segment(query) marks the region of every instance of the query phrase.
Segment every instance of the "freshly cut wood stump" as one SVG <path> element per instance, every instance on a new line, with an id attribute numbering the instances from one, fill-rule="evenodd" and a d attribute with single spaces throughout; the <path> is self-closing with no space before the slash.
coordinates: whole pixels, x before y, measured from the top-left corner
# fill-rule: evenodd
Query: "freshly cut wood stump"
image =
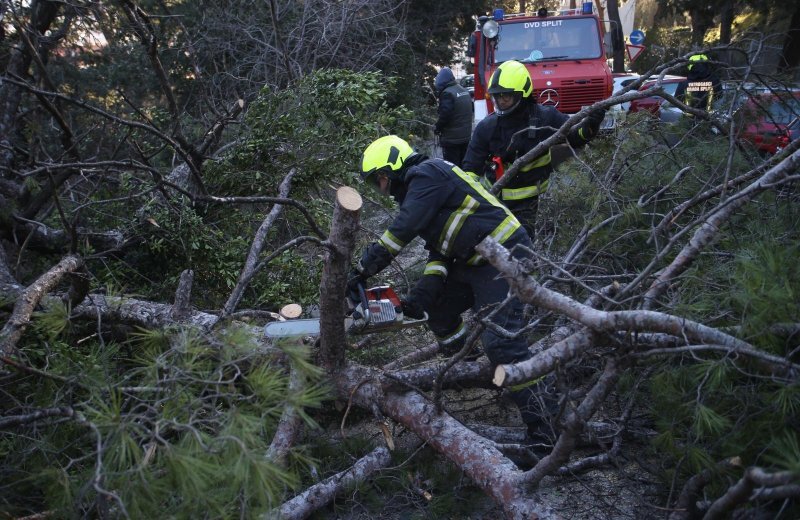
<path id="1" fill-rule="evenodd" d="M 284 306 L 279 312 L 280 316 L 286 319 L 295 319 L 299 317 L 302 313 L 302 309 L 301 305 L 294 303 Z"/>

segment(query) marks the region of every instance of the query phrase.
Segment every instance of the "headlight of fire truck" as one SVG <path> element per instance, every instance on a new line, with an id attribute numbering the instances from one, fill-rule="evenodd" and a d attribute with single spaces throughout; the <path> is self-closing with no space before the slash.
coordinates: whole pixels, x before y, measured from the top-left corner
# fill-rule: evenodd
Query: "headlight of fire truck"
<path id="1" fill-rule="evenodd" d="M 498 35 L 499 29 L 499 25 L 497 21 L 490 19 L 484 23 L 481 29 L 483 36 L 489 39 L 493 39 Z"/>

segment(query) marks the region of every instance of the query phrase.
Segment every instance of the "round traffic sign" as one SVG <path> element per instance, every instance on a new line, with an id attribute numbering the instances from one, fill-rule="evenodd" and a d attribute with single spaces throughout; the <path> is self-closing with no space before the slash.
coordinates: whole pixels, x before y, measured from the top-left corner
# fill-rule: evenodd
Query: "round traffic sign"
<path id="1" fill-rule="evenodd" d="M 634 30 L 629 34 L 629 39 L 632 44 L 638 45 L 644 42 L 645 36 L 644 32 L 640 30 Z"/>

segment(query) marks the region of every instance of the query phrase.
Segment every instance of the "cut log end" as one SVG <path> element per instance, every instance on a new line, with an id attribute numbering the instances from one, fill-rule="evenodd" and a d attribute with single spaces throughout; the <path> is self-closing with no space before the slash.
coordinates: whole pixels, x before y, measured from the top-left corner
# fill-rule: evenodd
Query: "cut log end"
<path id="1" fill-rule="evenodd" d="M 495 370 L 493 381 L 493 385 L 494 384 L 499 387 L 502 387 L 504 382 L 506 378 L 506 372 L 503 365 L 498 365 Z"/>
<path id="2" fill-rule="evenodd" d="M 337 191 L 337 201 L 342 208 L 349 211 L 355 211 L 360 210 L 363 204 L 363 201 L 359 193 L 354 188 L 347 186 L 342 186 Z"/>
<path id="3" fill-rule="evenodd" d="M 301 315 L 302 311 L 302 307 L 298 304 L 289 304 L 285 306 L 280 310 L 279 314 L 283 317 L 287 319 L 293 319 L 297 318 Z"/>

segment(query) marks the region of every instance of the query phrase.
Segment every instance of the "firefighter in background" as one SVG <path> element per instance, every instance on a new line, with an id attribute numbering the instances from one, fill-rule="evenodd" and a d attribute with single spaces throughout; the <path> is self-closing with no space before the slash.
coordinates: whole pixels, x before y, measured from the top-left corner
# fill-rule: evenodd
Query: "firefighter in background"
<path id="1" fill-rule="evenodd" d="M 687 77 L 686 100 L 686 104 L 694 108 L 708 111 L 714 96 L 718 96 L 721 91 L 721 83 L 715 69 L 709 60 L 708 56 L 704 54 L 695 54 L 689 58 Z"/>
<path id="2" fill-rule="evenodd" d="M 460 167 L 469 142 L 472 129 L 473 111 L 473 103 L 468 91 L 457 82 L 450 68 L 444 67 L 438 73 L 434 82 L 435 91 L 439 100 L 438 111 L 438 118 L 435 124 L 434 133 L 438 136 L 444 159 Z"/>
<path id="3" fill-rule="evenodd" d="M 488 187 L 494 183 L 514 161 L 554 134 L 569 117 L 553 107 L 538 104 L 532 94 L 533 88 L 531 77 L 525 65 L 517 61 L 506 61 L 499 66 L 490 78 L 488 92 L 492 97 L 495 111 L 478 123 L 472 135 L 462 167 L 466 171 L 482 177 L 481 181 Z M 550 176 L 553 170 L 550 149 L 523 165 L 516 175 L 502 190 L 499 197 L 520 221 L 532 239 L 535 234 L 535 223 L 538 204 L 538 196 L 548 188 Z M 596 110 L 591 112 L 585 120 L 571 129 L 567 136 L 568 143 L 573 147 L 582 146 L 595 136 L 604 117 L 606 110 Z"/>
<path id="4" fill-rule="evenodd" d="M 522 258 L 532 246 L 530 239 L 514 215 L 473 176 L 447 161 L 428 158 L 415 152 L 407 142 L 392 134 L 376 140 L 366 148 L 362 156 L 361 175 L 365 183 L 392 197 L 399 205 L 399 212 L 379 240 L 366 248 L 357 267 L 349 274 L 348 295 L 352 301 L 358 301 L 358 287 L 365 287 L 368 279 L 383 270 L 399 252 L 417 236 L 423 239 L 429 255 L 423 274 L 407 298 L 402 299 L 403 312 L 410 318 L 420 319 L 426 311 L 429 317 L 428 324 L 446 355 L 460 351 L 466 342 L 467 328 L 461 316 L 467 309 L 477 310 L 502 303 L 503 307 L 490 318 L 493 323 L 512 334 L 523 329 L 523 303 L 515 297 L 504 303 L 510 286 L 494 267 L 476 253 L 475 246 L 489 235 L 510 250 L 513 257 Z M 522 384 L 510 392 L 534 441 L 540 441 L 547 437 L 549 424 L 540 402 L 544 384 Z M 518 362 L 532 357 L 523 335 L 509 339 L 486 327 L 481 337 L 484 352 L 493 365 Z M 552 410 L 553 397 L 546 401 Z"/>

